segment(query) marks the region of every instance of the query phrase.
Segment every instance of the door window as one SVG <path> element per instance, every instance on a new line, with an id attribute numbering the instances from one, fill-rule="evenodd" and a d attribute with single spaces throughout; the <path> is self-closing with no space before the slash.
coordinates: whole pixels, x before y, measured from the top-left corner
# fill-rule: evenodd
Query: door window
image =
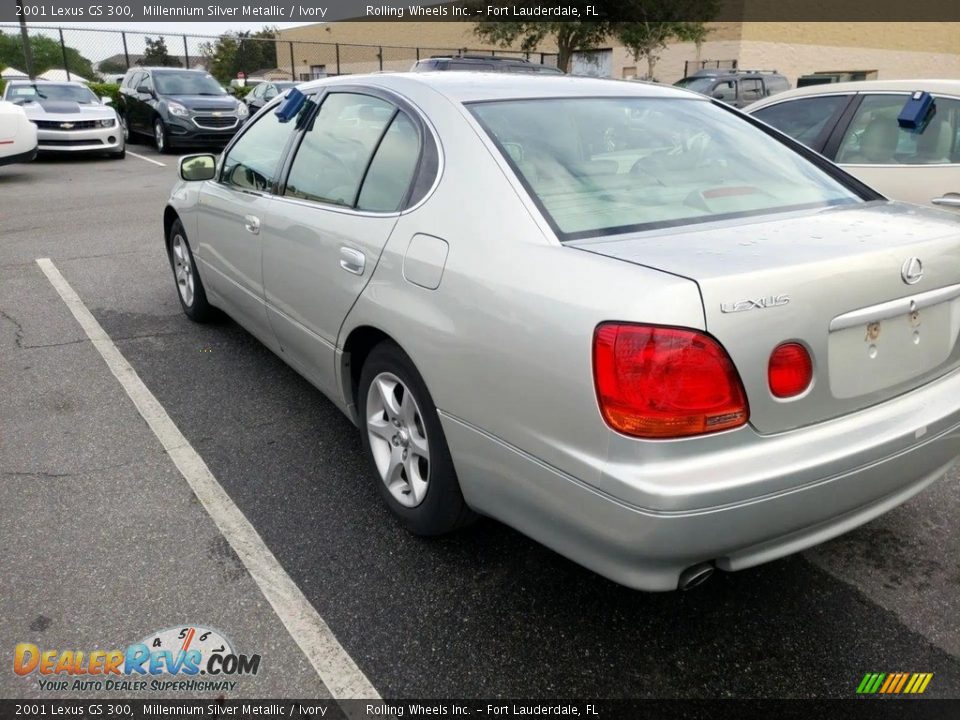
<path id="1" fill-rule="evenodd" d="M 936 98 L 936 113 L 920 134 L 899 127 L 897 118 L 909 96 L 905 94 L 865 95 L 842 140 L 837 155 L 837 162 L 843 164 L 892 164 L 923 165 L 960 163 L 960 148 L 957 143 L 960 130 L 960 99 Z"/>
<path id="2" fill-rule="evenodd" d="M 371 160 L 393 119 L 397 109 L 390 103 L 375 97 L 351 93 L 331 93 L 324 101 L 310 128 L 306 132 L 295 157 L 286 183 L 285 196 L 349 207 L 356 207 L 361 184 Z"/>
<path id="3" fill-rule="evenodd" d="M 846 106 L 850 95 L 831 95 L 821 97 L 805 98 L 784 102 L 758 110 L 752 114 L 759 119 L 809 147 L 813 146 L 827 127 L 833 127 L 833 119 Z"/>
<path id="4" fill-rule="evenodd" d="M 282 124 L 274 112 L 268 112 L 255 120 L 229 150 L 224 161 L 221 182 L 241 189 L 265 192 L 269 192 L 277 178 L 280 162 L 285 146 L 295 129 L 298 122 L 292 120 Z M 306 103 L 305 108 L 311 107 Z"/>
<path id="5" fill-rule="evenodd" d="M 764 96 L 762 81 L 759 79 L 742 79 L 740 82 L 741 98 L 745 103 L 753 102 L 760 99 Z"/>
<path id="6" fill-rule="evenodd" d="M 732 101 L 736 100 L 736 81 L 731 80 L 729 81 L 719 82 L 714 87 L 711 93 L 712 97 L 725 101 Z"/>

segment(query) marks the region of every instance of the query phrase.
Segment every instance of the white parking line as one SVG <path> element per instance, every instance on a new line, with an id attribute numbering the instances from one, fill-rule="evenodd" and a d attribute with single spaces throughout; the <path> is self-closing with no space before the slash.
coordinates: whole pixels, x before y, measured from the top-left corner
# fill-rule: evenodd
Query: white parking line
<path id="1" fill-rule="evenodd" d="M 166 167 L 165 163 L 157 161 L 153 159 L 128 150 L 127 149 L 127 154 L 128 154 L 145 161 L 161 167 Z"/>
<path id="2" fill-rule="evenodd" d="M 252 525 L 233 502 L 203 461 L 76 293 L 49 258 L 40 258 L 35 261 L 56 290 L 167 452 L 223 535 L 233 548 L 295 641 L 306 655 L 334 699 L 379 699 L 379 694 L 337 640 L 328 626 L 279 563 Z"/>

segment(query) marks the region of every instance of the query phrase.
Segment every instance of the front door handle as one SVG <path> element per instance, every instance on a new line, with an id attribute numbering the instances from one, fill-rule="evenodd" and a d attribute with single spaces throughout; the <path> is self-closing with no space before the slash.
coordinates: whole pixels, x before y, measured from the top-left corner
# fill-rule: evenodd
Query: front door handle
<path id="1" fill-rule="evenodd" d="M 244 218 L 244 225 L 246 230 L 253 234 L 259 234 L 260 230 L 260 219 L 252 215 L 246 215 Z"/>
<path id="2" fill-rule="evenodd" d="M 960 208 L 960 194 L 954 193 L 950 193 L 937 198 L 933 198 L 931 202 L 935 205 Z"/>
<path id="3" fill-rule="evenodd" d="M 352 248 L 346 247 L 340 247 L 340 268 L 357 275 L 362 275 L 365 267 L 365 257 L 363 253 Z"/>

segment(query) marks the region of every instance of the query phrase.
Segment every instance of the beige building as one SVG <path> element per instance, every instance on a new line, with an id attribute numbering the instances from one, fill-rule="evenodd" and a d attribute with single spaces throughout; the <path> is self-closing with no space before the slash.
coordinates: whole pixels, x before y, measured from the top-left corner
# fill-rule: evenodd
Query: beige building
<path id="1" fill-rule="evenodd" d="M 819 72 L 854 73 L 857 78 L 895 79 L 924 77 L 960 78 L 960 23 L 888 23 L 745 22 L 739 23 L 710 23 L 711 32 L 699 48 L 693 43 L 673 43 L 661 53 L 654 67 L 654 79 L 671 84 L 702 62 L 710 66 L 732 67 L 733 63 L 744 69 L 777 69 L 794 84 L 799 76 Z M 406 21 L 321 23 L 281 31 L 282 42 L 278 43 L 278 67 L 287 69 L 294 65 L 298 79 L 325 74 L 407 70 L 419 58 L 465 48 L 503 51 L 480 41 L 473 33 L 472 23 Z M 634 59 L 627 49 L 614 44 L 574 56 L 574 72 L 621 78 L 648 78 L 647 59 Z M 555 46 L 545 42 L 537 51 L 554 54 Z M 543 59 L 555 62 L 555 56 L 549 54 Z M 530 59 L 540 62 L 539 54 Z"/>

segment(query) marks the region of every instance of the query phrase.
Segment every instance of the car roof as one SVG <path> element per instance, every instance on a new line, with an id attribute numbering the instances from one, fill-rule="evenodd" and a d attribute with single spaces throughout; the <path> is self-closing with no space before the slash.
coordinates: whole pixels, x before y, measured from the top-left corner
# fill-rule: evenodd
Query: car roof
<path id="1" fill-rule="evenodd" d="M 494 72 L 416 72 L 342 76 L 317 80 L 302 84 L 301 89 L 306 90 L 343 84 L 370 84 L 401 93 L 405 90 L 427 87 L 456 102 L 468 102 L 509 99 L 603 96 L 627 96 L 677 98 L 704 100 L 703 96 L 683 89 L 661 84 L 546 73 L 517 74 Z"/>
<path id="2" fill-rule="evenodd" d="M 797 97 L 844 93 L 889 92 L 899 92 L 926 91 L 936 94 L 960 95 L 960 80 L 942 79 L 916 79 L 912 80 L 872 80 L 817 84 L 785 91 L 753 103 L 747 108 L 746 112 L 768 105 L 774 104 Z"/>
<path id="3" fill-rule="evenodd" d="M 137 67 L 132 67 L 126 72 L 139 71 L 146 71 L 153 72 L 157 71 L 187 73 L 197 73 L 207 75 L 211 74 L 207 70 L 188 68 L 183 68 L 167 66 L 135 66 Z"/>

